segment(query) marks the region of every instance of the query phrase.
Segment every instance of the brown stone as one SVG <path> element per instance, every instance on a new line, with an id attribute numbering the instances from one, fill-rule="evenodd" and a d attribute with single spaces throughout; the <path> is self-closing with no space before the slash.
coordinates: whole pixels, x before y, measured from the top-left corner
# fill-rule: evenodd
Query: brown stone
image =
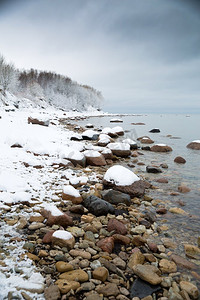
<path id="1" fill-rule="evenodd" d="M 44 293 L 45 299 L 48 300 L 56 300 L 60 299 L 61 296 L 60 293 L 59 287 L 56 285 L 53 284 L 49 286 L 50 287 L 45 288 Z"/>
<path id="2" fill-rule="evenodd" d="M 86 163 L 87 165 L 96 166 L 104 166 L 106 165 L 106 161 L 104 156 L 102 155 L 101 155 L 97 157 L 90 157 L 86 155 Z"/>
<path id="3" fill-rule="evenodd" d="M 166 178 L 159 178 L 155 180 L 157 181 L 155 182 L 162 183 L 168 183 L 168 179 Z"/>
<path id="4" fill-rule="evenodd" d="M 67 194 L 63 192 L 62 195 L 62 199 L 65 200 L 72 201 L 73 204 L 79 204 L 83 202 L 83 200 L 81 196 L 77 197 L 70 195 Z"/>
<path id="5" fill-rule="evenodd" d="M 101 281 L 104 282 L 107 280 L 109 274 L 108 270 L 104 267 L 99 267 L 95 269 L 92 273 L 93 278 Z"/>
<path id="6" fill-rule="evenodd" d="M 151 144 L 155 142 L 149 137 L 147 136 L 143 136 L 136 139 L 139 140 L 141 143 L 146 144 Z"/>
<path id="7" fill-rule="evenodd" d="M 45 121 L 40 120 L 36 118 L 28 117 L 28 124 L 31 124 L 29 123 L 34 124 L 45 126 L 49 126 L 49 120 Z"/>
<path id="8" fill-rule="evenodd" d="M 70 280 L 71 281 L 64 279 L 60 279 L 56 281 L 55 284 L 58 285 L 59 291 L 60 289 L 61 294 L 66 294 L 71 290 L 75 290 L 80 287 L 80 283 L 76 281 Z"/>
<path id="9" fill-rule="evenodd" d="M 109 232 L 114 231 L 114 232 L 122 235 L 126 235 L 127 234 L 127 230 L 125 225 L 123 223 L 116 219 L 110 219 L 107 226 L 107 229 Z"/>
<path id="10" fill-rule="evenodd" d="M 50 226 L 55 225 L 59 225 L 65 228 L 68 226 L 74 225 L 73 224 L 73 218 L 68 215 L 64 213 L 61 215 L 57 216 L 53 216 L 50 211 L 46 210 L 47 209 L 43 209 L 41 210 L 41 214 L 45 219 L 46 217 L 47 221 L 46 225 Z"/>
<path id="11" fill-rule="evenodd" d="M 162 277 L 159 276 L 160 272 L 158 268 L 152 265 L 143 265 L 139 264 L 134 267 L 133 268 L 134 273 L 138 276 L 143 280 L 148 282 L 153 285 L 156 285 L 161 283 L 162 281 Z"/>
<path id="12" fill-rule="evenodd" d="M 145 189 L 150 187 L 151 186 L 148 182 L 141 180 L 134 182 L 132 185 L 128 186 L 122 186 L 116 185 L 111 182 L 109 182 L 105 180 L 103 180 L 104 187 L 107 188 L 113 188 L 115 190 L 121 191 L 123 193 L 128 194 L 132 197 L 140 197 L 144 195 L 145 191 Z"/>
<path id="13" fill-rule="evenodd" d="M 164 145 L 154 145 L 151 147 L 151 151 L 154 152 L 168 152 L 172 151 L 172 148 L 170 146 Z"/>
<path id="14" fill-rule="evenodd" d="M 136 248 L 134 249 L 135 250 L 134 252 L 130 257 L 129 259 L 128 266 L 131 269 L 135 268 L 133 267 L 139 264 L 143 265 L 141 264 L 143 264 L 145 260 L 145 256 L 143 255 L 139 249 Z M 137 249 L 136 251 L 135 249 Z"/>
<path id="15" fill-rule="evenodd" d="M 74 270 L 62 273 L 59 277 L 60 279 L 64 279 L 70 281 L 74 281 L 83 282 L 88 281 L 88 274 L 84 271 L 80 269 L 76 269 L 78 270 Z"/>
<path id="16" fill-rule="evenodd" d="M 62 247 L 66 247 L 68 249 L 72 249 L 74 247 L 75 243 L 75 238 L 73 237 L 69 239 L 63 239 L 56 237 L 52 235 L 52 243 L 53 245 L 57 245 L 61 247 L 62 249 Z"/>
<path id="17" fill-rule="evenodd" d="M 103 296 L 107 297 L 111 296 L 115 296 L 115 297 L 120 293 L 118 288 L 117 284 L 111 283 L 109 283 L 97 289 L 97 291 L 99 294 L 103 294 Z"/>
<path id="18" fill-rule="evenodd" d="M 181 164 L 185 164 L 186 162 L 186 161 L 183 157 L 179 156 L 177 156 L 174 160 L 175 163 Z"/>
<path id="19" fill-rule="evenodd" d="M 45 243 L 51 243 L 52 241 L 52 236 L 55 231 L 54 230 L 50 230 L 52 231 L 47 232 L 43 238 L 42 242 Z"/>
<path id="20" fill-rule="evenodd" d="M 114 242 L 124 245 L 126 245 L 130 244 L 131 241 L 129 237 L 118 234 L 114 234 L 112 237 L 114 238 Z"/>
<path id="21" fill-rule="evenodd" d="M 61 273 L 71 271 L 73 270 L 73 266 L 70 264 L 63 261 L 60 261 L 56 262 L 56 267 L 57 271 Z"/>
<path id="22" fill-rule="evenodd" d="M 200 150 L 200 142 L 192 142 L 188 144 L 187 147 L 188 148 L 195 150 Z"/>
<path id="23" fill-rule="evenodd" d="M 170 261 L 166 259 L 161 259 L 159 263 L 160 271 L 161 269 L 162 273 L 175 273 L 177 271 L 177 267 L 175 263 L 172 261 Z"/>
<path id="24" fill-rule="evenodd" d="M 191 189 L 184 185 L 180 185 L 179 187 L 178 185 L 178 191 L 182 193 L 186 193 L 190 192 Z"/>
<path id="25" fill-rule="evenodd" d="M 186 244 L 184 244 L 184 248 L 186 256 L 188 256 L 190 258 L 196 259 L 200 259 L 200 248 L 194 245 Z"/>
<path id="26" fill-rule="evenodd" d="M 135 236 L 134 236 L 132 240 L 132 244 L 137 247 L 140 246 L 142 246 L 146 244 L 147 242 L 147 240 L 143 237 L 139 235 Z"/>
<path id="27" fill-rule="evenodd" d="M 198 299 L 199 293 L 198 289 L 195 285 L 190 282 L 185 281 L 181 281 L 180 284 L 181 289 L 186 291 L 189 295 L 190 297 L 191 295 L 192 299 Z"/>
<path id="28" fill-rule="evenodd" d="M 170 258 L 171 258 L 171 260 L 175 262 L 178 266 L 188 269 L 192 270 L 193 268 L 194 270 L 197 266 L 195 264 L 180 256 L 175 254 L 172 254 Z"/>
<path id="29" fill-rule="evenodd" d="M 105 252 L 112 253 L 114 246 L 114 238 L 112 237 L 108 237 L 106 238 L 105 238 L 101 240 L 97 243 L 97 246 L 103 250 Z"/>

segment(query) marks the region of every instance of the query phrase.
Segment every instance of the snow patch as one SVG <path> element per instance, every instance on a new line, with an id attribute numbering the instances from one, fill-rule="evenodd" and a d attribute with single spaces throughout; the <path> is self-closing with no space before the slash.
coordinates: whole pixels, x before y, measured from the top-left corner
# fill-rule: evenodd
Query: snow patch
<path id="1" fill-rule="evenodd" d="M 128 169 L 124 167 L 119 165 L 115 165 L 108 169 L 104 176 L 104 180 L 105 180 L 119 186 L 128 186 L 134 183 L 135 182 L 140 180 L 140 178 L 138 176 Z"/>

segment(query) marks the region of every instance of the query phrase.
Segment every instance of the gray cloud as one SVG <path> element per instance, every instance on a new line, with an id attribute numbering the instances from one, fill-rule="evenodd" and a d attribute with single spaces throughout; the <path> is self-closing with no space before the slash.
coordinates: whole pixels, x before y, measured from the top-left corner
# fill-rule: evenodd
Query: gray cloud
<path id="1" fill-rule="evenodd" d="M 142 111 L 190 111 L 199 109 L 200 53 L 200 19 L 199 15 L 200 9 L 199 1 L 175 0 L 103 0 L 99 1 L 89 0 L 62 0 L 56 1 L 48 0 L 10 1 L 1 9 L 0 20 L 1 51 L 8 60 L 14 61 L 17 66 L 27 68 L 31 67 L 56 71 L 69 76 L 82 83 L 87 83 L 101 90 L 105 98 L 105 109 L 113 110 Z"/>

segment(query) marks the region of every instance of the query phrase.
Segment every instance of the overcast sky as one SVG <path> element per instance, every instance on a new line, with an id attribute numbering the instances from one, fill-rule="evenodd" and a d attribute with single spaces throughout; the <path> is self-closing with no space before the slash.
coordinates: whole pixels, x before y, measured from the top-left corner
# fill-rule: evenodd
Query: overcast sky
<path id="1" fill-rule="evenodd" d="M 14 62 L 15 66 L 21 68 L 36 68 L 42 70 L 51 70 L 68 76 L 80 83 L 90 85 L 101 91 L 105 99 L 104 111 L 117 112 L 200 112 L 200 5 L 200 1 L 186 0 L 53 0 L 6 0 L 0 2 L 0 52 L 9 61 Z"/>

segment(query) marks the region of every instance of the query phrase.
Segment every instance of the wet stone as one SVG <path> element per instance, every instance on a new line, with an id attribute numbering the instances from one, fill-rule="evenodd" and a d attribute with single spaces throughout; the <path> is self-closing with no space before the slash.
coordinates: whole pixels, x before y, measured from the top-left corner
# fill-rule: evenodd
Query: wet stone
<path id="1" fill-rule="evenodd" d="M 158 285 L 152 285 L 144 281 L 139 278 L 137 278 L 132 285 L 130 289 L 130 296 L 131 298 L 136 297 L 143 298 L 161 290 L 161 287 Z"/>

